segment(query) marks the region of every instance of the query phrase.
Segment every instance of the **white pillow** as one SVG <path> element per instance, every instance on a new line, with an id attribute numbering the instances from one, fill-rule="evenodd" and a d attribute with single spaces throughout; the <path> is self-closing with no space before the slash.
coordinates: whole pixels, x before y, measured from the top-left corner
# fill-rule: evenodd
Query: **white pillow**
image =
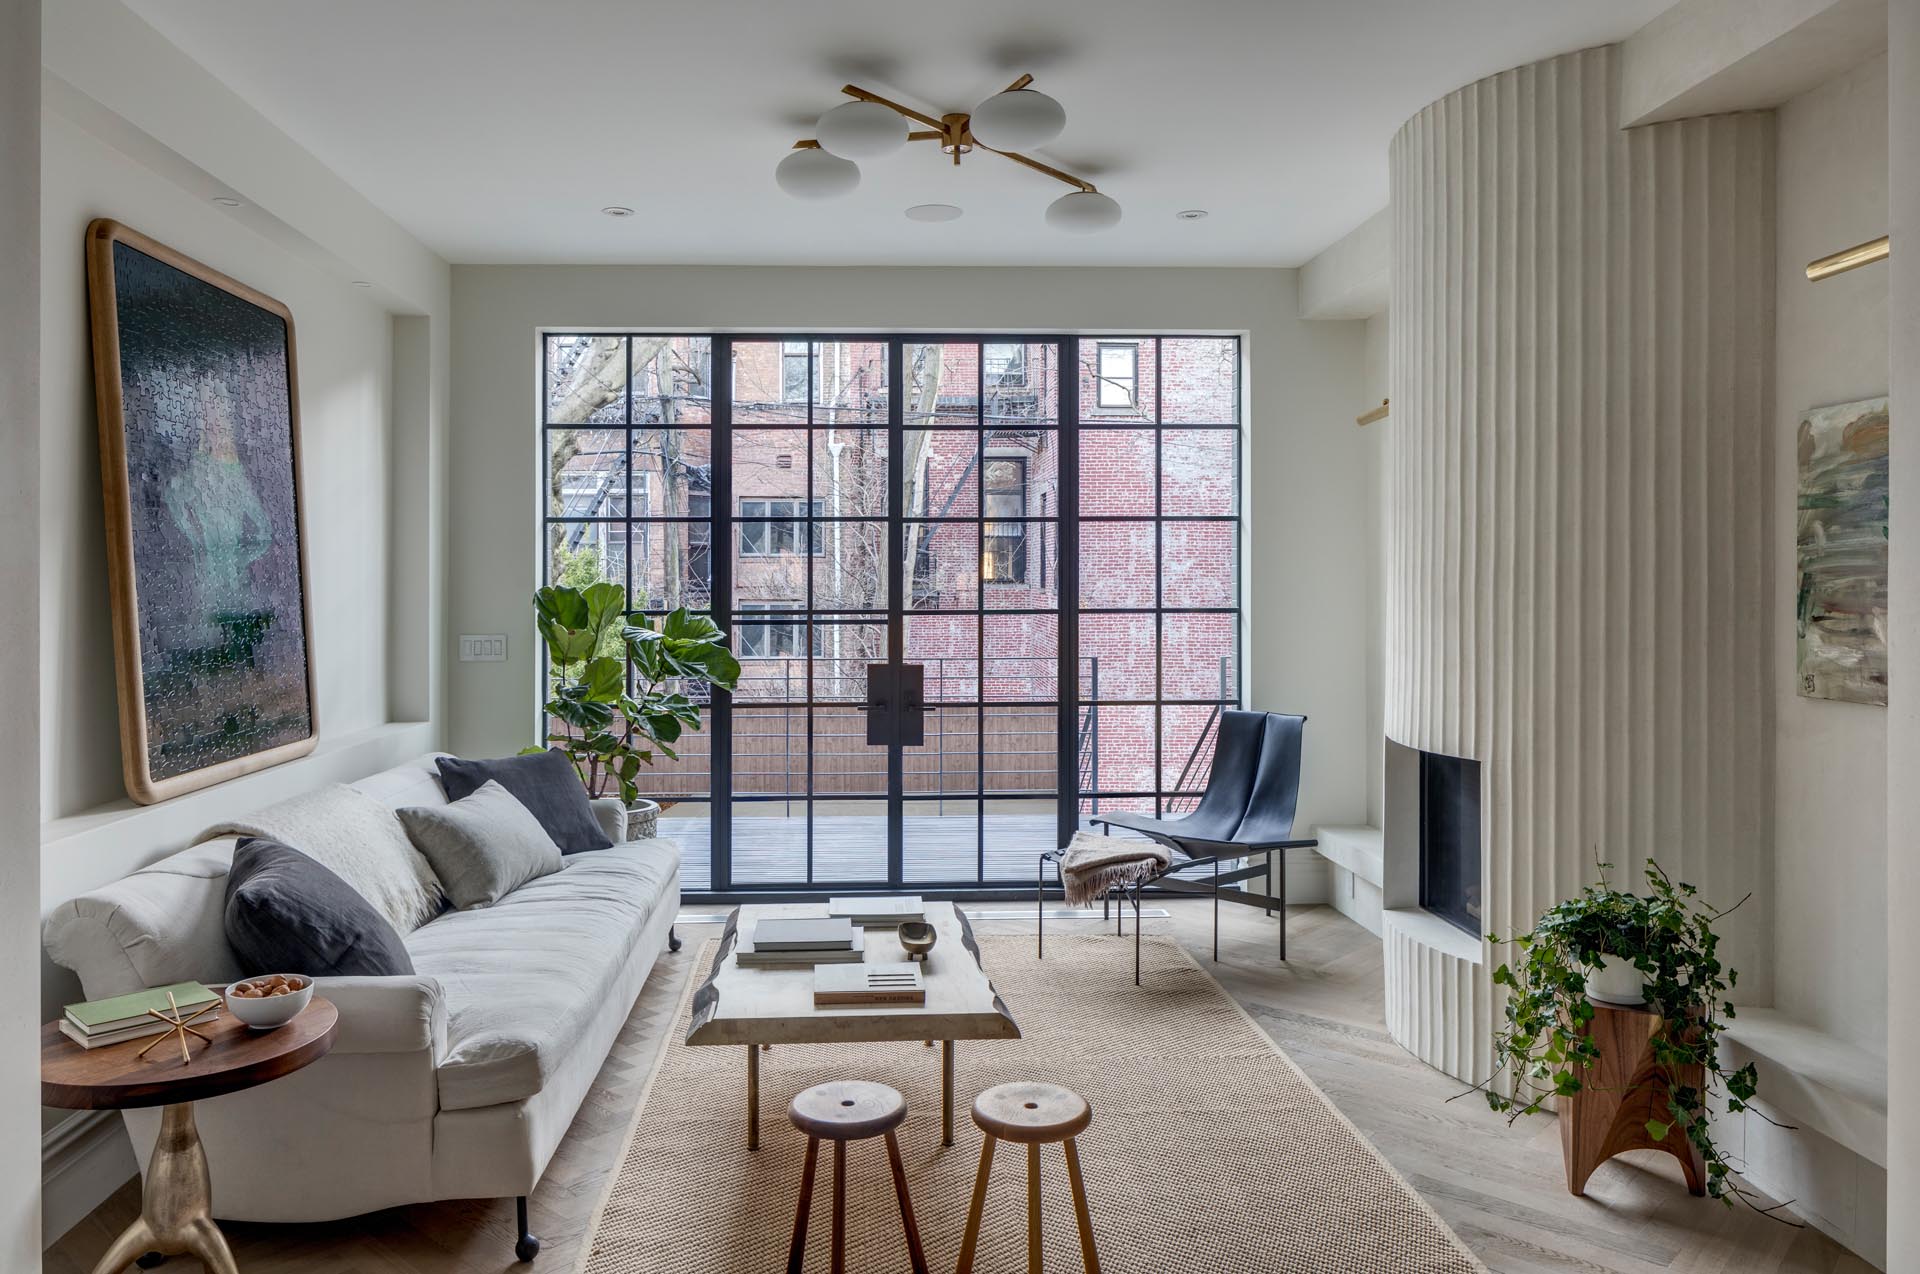
<path id="1" fill-rule="evenodd" d="M 221 836 L 252 836 L 274 840 L 306 854 L 341 877 L 404 936 L 437 915 L 445 906 L 445 893 L 430 864 L 412 844 L 397 814 L 379 801 L 340 783 L 271 805 L 245 818 L 217 825 L 202 832 L 199 841 Z"/>

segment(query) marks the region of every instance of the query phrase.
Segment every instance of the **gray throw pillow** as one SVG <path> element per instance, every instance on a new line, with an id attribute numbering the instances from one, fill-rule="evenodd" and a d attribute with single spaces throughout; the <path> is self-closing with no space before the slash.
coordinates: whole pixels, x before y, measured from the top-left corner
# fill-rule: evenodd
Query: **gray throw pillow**
<path id="1" fill-rule="evenodd" d="M 445 755 L 436 759 L 443 790 L 451 801 L 462 800 L 490 780 L 499 782 L 535 816 L 564 854 L 608 849 L 612 843 L 595 818 L 589 796 L 572 762 L 561 752 L 551 750 L 491 760 L 466 760 Z"/>
<path id="2" fill-rule="evenodd" d="M 487 906 L 529 881 L 563 868 L 562 852 L 532 813 L 497 781 L 488 780 L 469 795 L 446 806 L 402 808 L 397 812 L 410 839 L 432 866 L 453 906 L 462 909 Z"/>

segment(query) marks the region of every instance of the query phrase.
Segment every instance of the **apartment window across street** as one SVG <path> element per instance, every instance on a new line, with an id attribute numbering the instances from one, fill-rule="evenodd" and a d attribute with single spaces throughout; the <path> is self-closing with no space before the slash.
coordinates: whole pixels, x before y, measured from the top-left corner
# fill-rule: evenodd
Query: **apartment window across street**
<path id="1" fill-rule="evenodd" d="M 1101 408 L 1131 408 L 1137 403 L 1139 372 L 1139 346 L 1131 343 L 1099 343 L 1098 348 L 1097 406 Z"/>
<path id="2" fill-rule="evenodd" d="M 782 342 L 781 368 L 782 376 L 782 401 L 790 403 L 805 403 L 808 399 L 810 375 L 810 348 L 808 342 Z"/>
<path id="3" fill-rule="evenodd" d="M 806 515 L 808 501 L 797 498 L 741 499 L 740 504 L 740 551 L 743 556 L 772 556 L 787 553 L 800 553 L 803 541 L 810 540 L 810 554 L 817 556 L 824 550 L 817 523 L 813 525 L 810 535 Z M 816 500 L 812 502 L 812 514 L 817 518 L 824 514 L 824 501 Z"/>
<path id="4" fill-rule="evenodd" d="M 984 469 L 984 512 L 982 577 L 985 582 L 1003 584 L 1024 582 L 1026 578 L 1026 523 L 1027 491 L 1027 460 L 1019 457 L 988 457 Z"/>
<path id="5" fill-rule="evenodd" d="M 738 622 L 735 633 L 738 656 L 744 658 L 800 657 L 806 653 L 806 623 L 800 618 L 790 618 L 777 622 Z M 744 602 L 739 608 L 743 613 L 762 612 L 791 616 L 801 608 L 796 601 Z M 822 653 L 821 635 L 816 631 L 814 645 L 816 655 Z"/>

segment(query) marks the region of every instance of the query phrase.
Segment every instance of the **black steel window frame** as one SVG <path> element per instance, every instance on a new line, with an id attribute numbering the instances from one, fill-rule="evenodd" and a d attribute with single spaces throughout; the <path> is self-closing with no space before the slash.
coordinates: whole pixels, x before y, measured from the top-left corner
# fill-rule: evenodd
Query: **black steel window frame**
<path id="1" fill-rule="evenodd" d="M 1077 624 L 1089 617 L 1135 617 L 1154 626 L 1153 696 L 1149 697 L 1100 694 L 1097 664 L 1076 644 L 1083 669 L 1078 715 L 1083 752 L 1092 734 L 1090 763 L 1079 764 L 1082 815 L 1098 813 L 1101 801 L 1151 801 L 1156 816 L 1189 812 L 1204 788 L 1205 773 L 1196 760 L 1217 730 L 1218 714 L 1244 702 L 1243 644 L 1244 524 L 1244 348 L 1241 337 L 1144 332 L 1134 335 L 1095 338 L 1088 375 L 1096 387 L 1096 404 L 1083 410 L 1078 425 L 1079 436 L 1152 432 L 1154 504 L 1152 514 L 1090 514 L 1082 511 L 1072 520 L 1077 532 L 1100 525 L 1151 525 L 1153 529 L 1152 603 L 1133 605 L 1087 605 L 1077 580 L 1074 610 Z M 1234 548 L 1232 606 L 1167 604 L 1165 534 L 1168 525 L 1229 524 Z M 1166 442 L 1168 437 L 1205 431 L 1231 434 L 1233 513 L 1171 513 L 1166 506 Z M 1168 341 L 1215 340 L 1232 342 L 1232 420 L 1168 419 L 1164 353 Z M 1229 616 L 1233 635 L 1232 651 L 1217 695 L 1168 695 L 1166 669 L 1168 617 Z M 1145 788 L 1100 786 L 1097 710 L 1104 708 L 1151 709 L 1153 748 L 1152 783 Z M 1138 410 L 1141 354 L 1149 341 L 1153 348 L 1153 411 L 1150 417 L 1122 417 L 1097 405 L 1102 348 L 1124 347 L 1134 354 L 1133 408 Z M 1167 708 L 1205 709 L 1210 713 L 1172 782 L 1168 783 Z"/>
<path id="2" fill-rule="evenodd" d="M 1153 340 L 1156 364 L 1153 420 L 1119 419 L 1079 400 L 1083 345 L 1095 344 L 1091 384 L 1100 386 L 1099 338 L 964 333 L 897 335 L 825 333 L 676 334 L 707 341 L 703 358 L 712 407 L 707 422 L 651 422 L 634 420 L 632 340 L 661 333 L 553 330 L 540 332 L 542 466 L 540 513 L 543 530 L 541 577 L 544 584 L 551 560 L 549 532 L 554 525 L 581 522 L 699 525 L 704 536 L 689 536 L 688 559 L 701 550 L 709 560 L 707 601 L 719 596 L 730 604 L 718 612 L 724 624 L 731 618 L 735 502 L 732 488 L 733 354 L 736 343 L 780 342 L 783 386 L 789 343 L 807 342 L 809 365 L 807 423 L 754 422 L 754 427 L 802 428 L 809 437 L 807 508 L 813 504 L 811 405 L 816 379 L 810 370 L 818 343 L 887 343 L 890 487 L 888 608 L 814 616 L 810 570 L 804 614 L 811 635 L 818 624 L 886 621 L 889 658 L 898 663 L 904 654 L 904 624 L 909 615 L 968 614 L 963 610 L 914 610 L 905 603 L 904 525 L 910 521 L 973 521 L 983 529 L 988 519 L 983 497 L 973 517 L 909 519 L 899 506 L 904 404 L 904 351 L 908 345 L 979 344 L 975 424 L 948 426 L 927 418 L 911 427 L 977 432 L 979 460 L 990 435 L 1008 430 L 1047 429 L 1058 439 L 1057 512 L 1024 519 L 1042 535 L 1054 532 L 1058 609 L 988 607 L 985 580 L 976 605 L 978 677 L 985 679 L 985 621 L 989 616 L 1056 615 L 1059 627 L 1058 700 L 1003 703 L 942 701 L 938 708 L 975 709 L 981 760 L 974 773 L 980 812 L 976 833 L 977 877 L 969 881 L 912 881 L 910 887 L 927 892 L 1026 890 L 1026 878 L 993 881 L 984 878 L 985 714 L 988 707 L 1056 708 L 1069 703 L 1076 710 L 1057 712 L 1057 792 L 994 793 L 1007 799 L 1056 798 L 1061 844 L 1081 825 L 1084 800 L 1152 799 L 1160 812 L 1197 797 L 1197 792 L 1166 783 L 1164 708 L 1183 706 L 1231 708 L 1243 701 L 1242 595 L 1244 420 L 1242 343 L 1238 336 L 1154 332 L 1105 342 L 1131 345 L 1135 359 L 1132 400 L 1139 402 L 1139 344 Z M 546 509 L 547 433 L 555 429 L 624 431 L 626 438 L 627 517 L 569 518 Z M 551 423 L 550 340 L 570 336 L 621 336 L 626 342 L 624 422 Z M 1079 515 L 1079 441 L 1082 432 L 1150 429 L 1154 431 L 1155 505 L 1153 516 Z M 1154 525 L 1154 600 L 1151 606 L 1083 606 L 1080 598 L 1079 543 L 1082 523 L 1150 522 Z M 633 516 L 633 438 L 638 432 L 662 427 L 710 433 L 708 490 L 690 494 L 687 516 Z M 1151 616 L 1155 627 L 1154 698 L 1105 698 L 1083 680 L 1078 634 L 1082 614 Z M 1164 533 L 1167 523 L 1226 522 L 1235 527 L 1234 606 L 1166 606 Z M 1164 444 L 1168 432 L 1189 429 L 1225 430 L 1233 433 L 1232 515 L 1167 513 L 1164 507 Z M 716 690 L 708 715 L 711 755 L 708 793 L 681 798 L 708 803 L 711 817 L 711 889 L 700 896 L 719 900 L 791 892 L 795 884 L 739 885 L 732 881 L 730 803 L 787 800 L 789 795 L 732 793 L 732 696 Z M 1083 711 L 1100 707 L 1146 707 L 1154 709 L 1153 789 L 1101 789 L 1096 766 L 1082 790 Z M 1057 346 L 1059 401 L 1050 425 L 1028 421 L 988 424 L 984 347 L 1009 344 Z M 1165 420 L 1164 341 L 1187 339 L 1232 340 L 1232 420 Z M 1231 615 L 1234 638 L 1228 682 L 1219 698 L 1165 696 L 1165 622 L 1167 615 Z M 809 737 L 809 800 L 888 801 L 890 888 L 902 880 L 900 808 L 905 799 L 900 748 L 890 748 L 888 793 L 815 793 Z M 807 819 L 807 889 L 873 890 L 873 881 L 814 881 L 811 818 Z M 805 704 L 753 701 L 741 711 L 801 708 Z M 872 518 L 809 516 L 811 523 L 878 521 Z M 692 516 L 691 504 L 700 495 L 708 500 L 709 517 Z M 634 571 L 631 532 L 625 572 L 630 597 Z M 714 382 L 714 367 L 729 369 L 725 383 Z M 663 614 L 665 607 L 651 607 L 637 613 Z M 544 654 L 538 676 L 544 698 Z"/>

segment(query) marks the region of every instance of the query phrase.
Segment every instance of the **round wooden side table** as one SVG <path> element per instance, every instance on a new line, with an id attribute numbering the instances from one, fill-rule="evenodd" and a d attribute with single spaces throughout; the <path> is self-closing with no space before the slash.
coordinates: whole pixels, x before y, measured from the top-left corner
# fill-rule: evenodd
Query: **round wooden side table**
<path id="1" fill-rule="evenodd" d="M 139 1057 L 154 1036 L 87 1051 L 67 1038 L 54 1022 L 43 1026 L 41 1037 L 42 1104 L 65 1109 L 120 1109 L 164 1106 L 161 1129 L 146 1170 L 141 1215 L 114 1242 L 96 1265 L 94 1274 L 115 1274 L 147 1254 L 198 1256 L 211 1274 L 238 1274 L 231 1252 L 211 1215 L 210 1175 L 194 1119 L 193 1102 L 251 1088 L 301 1069 L 325 1055 L 334 1044 L 339 1014 L 331 1001 L 316 997 L 292 1022 L 271 1031 L 254 1031 L 229 1014 L 194 1025 L 208 1039 L 187 1038 L 191 1058 L 183 1061 L 178 1040 L 168 1040 Z"/>

